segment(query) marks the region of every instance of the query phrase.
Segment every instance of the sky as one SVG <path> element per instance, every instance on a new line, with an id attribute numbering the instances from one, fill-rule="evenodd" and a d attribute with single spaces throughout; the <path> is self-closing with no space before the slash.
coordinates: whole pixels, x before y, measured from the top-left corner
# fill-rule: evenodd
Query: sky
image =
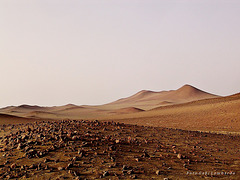
<path id="1" fill-rule="evenodd" d="M 30 0 L 0 0 L 0 7 L 0 107 L 25 104 L 48 106 L 61 105 L 71 103 L 79 105 L 83 104 L 94 105 L 108 103 L 134 94 L 141 90 L 150 90 L 157 91 L 178 89 L 185 84 L 190 84 L 198 88 L 211 93 L 224 96 L 240 92 L 240 0 L 234 0 L 145 0 Z"/>

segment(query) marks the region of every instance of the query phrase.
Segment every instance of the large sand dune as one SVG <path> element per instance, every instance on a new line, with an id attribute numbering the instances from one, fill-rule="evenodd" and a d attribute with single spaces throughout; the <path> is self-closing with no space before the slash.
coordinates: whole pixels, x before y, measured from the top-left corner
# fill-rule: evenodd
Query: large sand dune
<path id="1" fill-rule="evenodd" d="M 156 92 L 144 90 L 139 92 L 132 96 L 115 101 L 104 105 L 94 106 L 78 106 L 73 104 L 69 104 L 62 106 L 42 107 L 35 105 L 32 106 L 30 105 L 10 106 L 5 108 L 0 109 L 0 113 L 3 113 L 18 116 L 24 117 L 45 118 L 57 119 L 62 118 L 72 119 L 89 118 L 99 118 L 113 115 L 114 114 L 120 114 L 135 113 L 140 112 L 144 110 L 149 110 L 161 106 L 165 106 L 175 104 L 179 104 L 196 100 L 218 97 L 218 96 L 204 92 L 192 86 L 188 85 L 184 85 L 184 86 L 176 90 L 164 91 Z"/>
<path id="2" fill-rule="evenodd" d="M 147 110 L 160 106 L 163 106 L 175 104 L 179 104 L 192 101 L 204 99 L 214 98 L 218 97 L 218 96 L 205 92 L 190 85 L 185 85 L 177 90 L 163 91 L 158 92 L 143 90 L 129 97 L 120 99 L 116 101 L 105 105 L 105 106 L 109 106 L 109 108 L 120 107 L 122 108 L 127 106 L 131 106 L 142 109 Z"/>
<path id="3" fill-rule="evenodd" d="M 142 125 L 156 126 L 176 128 L 182 129 L 195 130 L 200 130 L 209 131 L 207 130 L 216 131 L 235 131 L 240 132 L 240 94 L 236 94 L 231 96 L 211 99 L 201 100 L 180 104 L 156 108 L 151 110 L 133 114 L 119 115 L 111 118 L 117 121 L 128 123 Z"/>
<path id="4" fill-rule="evenodd" d="M 129 97 L 120 99 L 111 103 L 97 106 L 79 106 L 72 104 L 61 106 L 45 107 L 25 105 L 17 106 L 11 106 L 0 109 L 0 113 L 29 118 L 56 119 L 54 120 L 65 119 L 89 119 L 112 120 L 128 123 L 144 125 L 168 127 L 184 129 L 199 130 L 233 131 L 240 131 L 240 94 L 224 97 L 217 96 L 203 91 L 189 85 L 185 85 L 177 90 L 164 91 L 156 92 L 143 90 Z"/>

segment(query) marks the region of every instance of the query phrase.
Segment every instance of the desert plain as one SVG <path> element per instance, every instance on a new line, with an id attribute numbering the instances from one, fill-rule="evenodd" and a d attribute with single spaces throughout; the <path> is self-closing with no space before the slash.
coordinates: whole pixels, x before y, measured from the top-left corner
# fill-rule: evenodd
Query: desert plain
<path id="1" fill-rule="evenodd" d="M 200 90 L 190 85 L 185 85 L 176 90 L 154 92 L 154 91 L 143 90 L 131 96 L 106 104 L 96 106 L 67 104 L 63 106 L 44 107 L 35 105 L 8 106 L 0 109 L 0 179 L 7 179 L 166 179 L 240 179 L 240 93 L 223 97 Z"/>

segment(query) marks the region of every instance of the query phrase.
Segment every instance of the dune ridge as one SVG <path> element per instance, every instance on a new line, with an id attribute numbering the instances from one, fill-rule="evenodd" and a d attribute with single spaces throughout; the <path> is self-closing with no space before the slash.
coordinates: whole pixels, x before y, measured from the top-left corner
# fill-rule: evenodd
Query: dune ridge
<path id="1" fill-rule="evenodd" d="M 34 105 L 34 106 L 29 105 L 11 106 L 0 109 L 0 113 L 23 117 L 61 120 L 62 119 L 88 119 L 111 120 L 133 124 L 168 127 L 192 130 L 206 130 L 210 129 L 213 130 L 240 131 L 240 93 L 225 97 L 223 97 L 208 93 L 190 85 L 185 85 L 176 90 L 154 92 L 147 90 L 143 90 L 133 95 L 107 104 L 94 106 L 84 105 L 80 106 L 72 104 L 68 104 L 63 106 L 43 107 Z"/>
<path id="2" fill-rule="evenodd" d="M 180 129 L 208 131 L 210 130 L 217 131 L 240 132 L 240 93 L 233 95 L 224 97 L 220 97 L 208 99 L 199 100 L 185 103 L 159 107 L 146 111 L 135 114 L 126 114 L 112 117 L 118 122 L 123 122 L 133 124 L 155 126 L 176 128 Z"/>
<path id="3" fill-rule="evenodd" d="M 174 104 L 179 104 L 193 101 L 197 100 L 215 98 L 220 96 L 208 93 L 192 86 L 187 84 L 176 90 L 162 91 L 157 92 L 151 91 L 143 90 L 133 95 L 126 98 L 123 98 L 105 105 L 106 106 L 110 106 L 114 107 L 114 106 L 123 108 L 127 106 L 131 106 L 139 108 L 144 110 L 148 110 L 160 106 L 164 106 Z"/>
<path id="4" fill-rule="evenodd" d="M 36 119 L 28 118 L 20 117 L 12 115 L 0 113 L 0 125 L 13 124 L 26 123 L 34 121 L 36 121 Z"/>
<path id="5" fill-rule="evenodd" d="M 196 100 L 218 97 L 220 97 L 206 92 L 201 90 L 190 85 L 185 85 L 180 88 L 176 90 L 164 91 L 155 92 L 148 90 L 144 90 L 140 91 L 133 95 L 129 97 L 120 99 L 116 101 L 107 104 L 95 106 L 90 106 L 84 105 L 80 106 L 73 104 L 67 104 L 62 106 L 44 107 L 39 106 L 35 105 L 29 105 L 25 104 L 18 106 L 11 106 L 4 108 L 0 109 L 0 112 L 7 114 L 24 117 L 52 118 L 90 118 L 108 116 L 114 114 L 127 114 L 140 112 L 144 110 L 149 110 L 161 106 L 165 106 L 177 104 L 181 104 L 186 102 L 190 102 Z"/>

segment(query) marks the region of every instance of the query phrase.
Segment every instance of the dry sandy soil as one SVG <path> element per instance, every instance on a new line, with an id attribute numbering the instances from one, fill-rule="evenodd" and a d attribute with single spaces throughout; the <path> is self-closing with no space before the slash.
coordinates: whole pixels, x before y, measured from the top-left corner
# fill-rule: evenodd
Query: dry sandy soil
<path id="1" fill-rule="evenodd" d="M 240 132 L 240 94 L 236 94 L 231 96 L 211 99 L 203 100 L 196 101 L 182 104 L 163 107 L 156 108 L 151 110 L 138 113 L 113 116 L 108 119 L 120 122 L 130 123 L 133 124 L 154 126 L 167 127 L 184 129 L 191 130 L 211 131 L 228 132 Z"/>

